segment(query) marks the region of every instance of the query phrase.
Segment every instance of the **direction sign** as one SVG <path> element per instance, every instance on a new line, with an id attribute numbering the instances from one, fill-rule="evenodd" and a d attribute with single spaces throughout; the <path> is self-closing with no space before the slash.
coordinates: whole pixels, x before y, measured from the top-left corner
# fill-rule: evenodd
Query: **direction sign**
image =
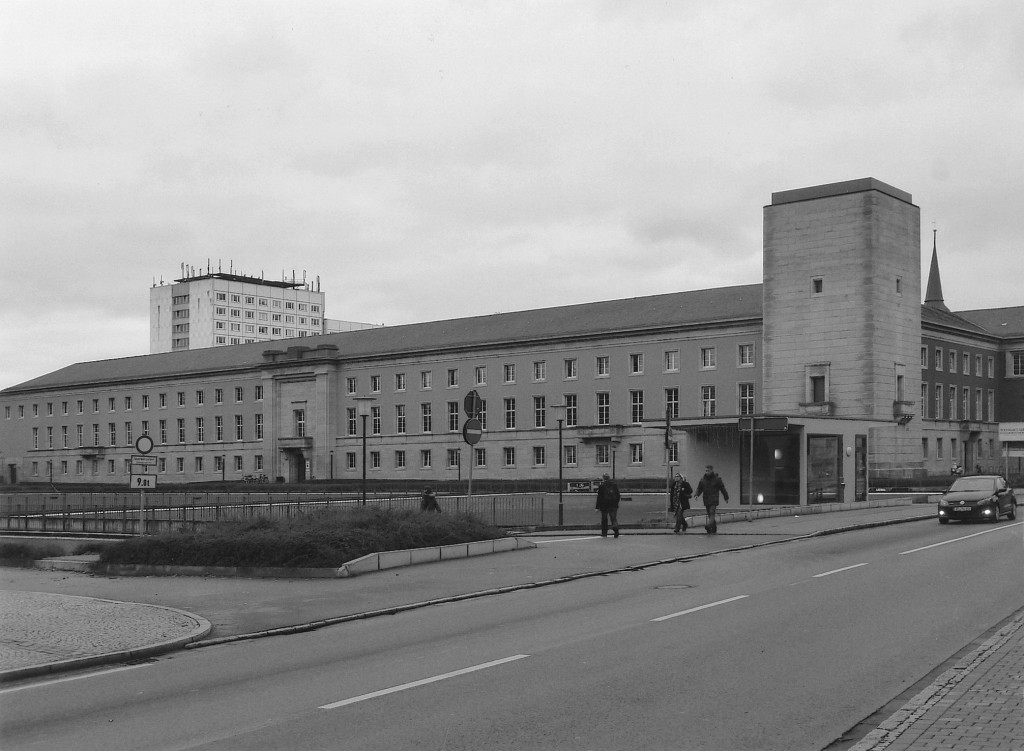
<path id="1" fill-rule="evenodd" d="M 155 466 L 158 462 L 158 458 L 154 456 L 140 455 L 133 455 L 131 458 L 131 463 L 143 466 Z"/>
<path id="2" fill-rule="evenodd" d="M 465 422 L 462 433 L 465 441 L 468 445 L 472 446 L 479 442 L 482 436 L 482 429 L 481 422 L 477 419 L 470 419 Z"/>
<path id="3" fill-rule="evenodd" d="M 130 476 L 130 488 L 141 490 L 153 489 L 156 487 L 157 479 L 157 475 L 153 474 L 134 474 Z"/>
<path id="4" fill-rule="evenodd" d="M 482 409 L 482 400 L 476 390 L 472 390 L 467 393 L 464 402 L 464 407 L 467 417 L 474 419 L 478 418 Z"/>

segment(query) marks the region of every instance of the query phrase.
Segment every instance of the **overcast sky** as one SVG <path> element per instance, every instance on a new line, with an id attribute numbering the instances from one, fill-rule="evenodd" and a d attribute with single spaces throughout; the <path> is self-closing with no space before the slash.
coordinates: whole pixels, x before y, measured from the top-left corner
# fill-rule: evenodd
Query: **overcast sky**
<path id="1" fill-rule="evenodd" d="M 870 176 L 909 192 L 921 210 L 922 266 L 926 273 L 936 226 L 945 300 L 952 310 L 1024 305 L 1024 3 L 1014 0 L 729 1 L 411 2 L 197 2 L 0 0 L 0 389 L 77 362 L 149 353 L 149 288 L 180 277 L 182 262 L 280 279 L 283 271 L 320 279 L 327 317 L 391 325 L 761 281 L 762 211 L 772 192 Z"/>

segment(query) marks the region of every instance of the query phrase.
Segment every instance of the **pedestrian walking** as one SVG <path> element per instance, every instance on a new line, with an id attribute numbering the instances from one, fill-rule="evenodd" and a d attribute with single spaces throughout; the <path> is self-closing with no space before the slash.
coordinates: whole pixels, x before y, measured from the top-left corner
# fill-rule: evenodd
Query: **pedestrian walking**
<path id="1" fill-rule="evenodd" d="M 617 519 L 617 512 L 620 499 L 620 493 L 617 485 L 606 473 L 598 488 L 595 508 L 601 512 L 601 537 L 607 537 L 609 524 L 613 530 L 615 539 L 619 537 L 619 527 Z"/>
<path id="2" fill-rule="evenodd" d="M 426 512 L 435 512 L 440 513 L 441 511 L 434 493 L 431 487 L 427 486 L 425 489 L 421 497 L 421 511 Z"/>
<path id="3" fill-rule="evenodd" d="M 729 495 L 720 476 L 714 472 L 713 465 L 706 465 L 705 473 L 699 482 L 694 497 L 703 497 L 703 501 L 707 515 L 707 523 L 704 528 L 708 534 L 717 534 L 716 514 L 720 495 L 725 501 L 729 501 Z"/>
<path id="4" fill-rule="evenodd" d="M 674 533 L 678 534 L 681 529 L 684 533 L 688 527 L 685 517 L 685 511 L 690 510 L 690 500 L 693 494 L 693 489 L 684 476 L 677 474 L 672 490 L 672 497 L 675 515 L 675 522 Z"/>

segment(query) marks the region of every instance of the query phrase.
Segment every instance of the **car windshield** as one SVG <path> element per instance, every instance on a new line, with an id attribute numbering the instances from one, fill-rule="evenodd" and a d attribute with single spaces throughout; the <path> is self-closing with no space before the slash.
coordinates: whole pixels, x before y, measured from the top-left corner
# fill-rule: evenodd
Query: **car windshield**
<path id="1" fill-rule="evenodd" d="M 985 491 L 990 492 L 995 490 L 995 480 L 990 477 L 964 477 L 956 480 L 950 487 L 948 492 L 970 492 Z"/>

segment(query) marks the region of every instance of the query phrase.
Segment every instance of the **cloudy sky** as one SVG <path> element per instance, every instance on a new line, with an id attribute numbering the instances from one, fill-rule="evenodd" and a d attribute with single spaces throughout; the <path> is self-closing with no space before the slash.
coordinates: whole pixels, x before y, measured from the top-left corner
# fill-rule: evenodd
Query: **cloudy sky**
<path id="1" fill-rule="evenodd" d="M 76 362 L 148 353 L 149 288 L 179 277 L 182 263 L 278 278 L 285 272 L 319 276 L 329 318 L 397 324 L 761 281 L 761 212 L 775 191 L 870 176 L 910 192 L 922 212 L 922 267 L 926 269 L 936 226 L 946 303 L 954 310 L 1024 305 L 1024 4 L 1016 0 L 863 0 L 857 3 L 810 0 L 404 2 L 96 1 L 0 0 L 0 389 Z"/>

